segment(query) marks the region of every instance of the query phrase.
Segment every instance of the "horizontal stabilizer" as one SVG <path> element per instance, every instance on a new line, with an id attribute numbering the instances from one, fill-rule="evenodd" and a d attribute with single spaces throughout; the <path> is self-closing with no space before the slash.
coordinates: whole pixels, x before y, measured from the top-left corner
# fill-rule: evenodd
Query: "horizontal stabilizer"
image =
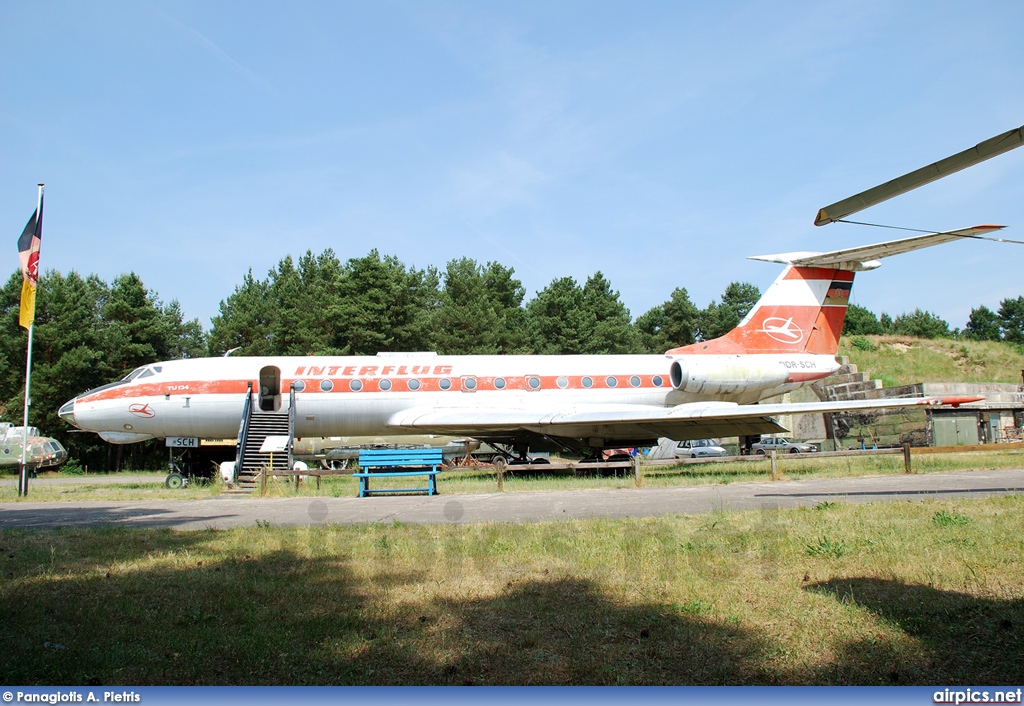
<path id="1" fill-rule="evenodd" d="M 847 198 L 820 209 L 814 222 L 818 226 L 838 221 L 852 214 L 956 172 L 1018 147 L 1024 142 L 1024 126 L 999 135 L 949 157 Z"/>
<path id="2" fill-rule="evenodd" d="M 879 259 L 965 238 L 974 238 L 1006 228 L 1000 225 L 980 225 L 962 229 L 928 234 L 863 246 L 827 252 L 795 252 L 771 255 L 752 256 L 747 259 L 809 267 L 825 267 L 835 269 L 854 271 L 863 271 L 877 268 L 880 264 Z"/>

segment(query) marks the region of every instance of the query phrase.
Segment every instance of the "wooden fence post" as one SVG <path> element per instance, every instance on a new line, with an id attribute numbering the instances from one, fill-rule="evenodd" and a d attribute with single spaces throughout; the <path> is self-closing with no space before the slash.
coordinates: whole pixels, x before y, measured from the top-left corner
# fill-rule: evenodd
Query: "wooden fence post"
<path id="1" fill-rule="evenodd" d="M 497 479 L 497 487 L 499 492 L 503 492 L 503 474 L 506 464 L 504 457 L 498 456 L 492 459 L 492 464 L 496 471 Z"/>
<path id="2" fill-rule="evenodd" d="M 778 480 L 777 457 L 776 451 L 773 448 L 770 452 L 771 476 L 771 480 Z"/>
<path id="3" fill-rule="evenodd" d="M 905 469 L 905 473 L 910 474 L 913 472 L 912 469 L 911 457 L 910 444 L 905 442 L 903 446 Z"/>

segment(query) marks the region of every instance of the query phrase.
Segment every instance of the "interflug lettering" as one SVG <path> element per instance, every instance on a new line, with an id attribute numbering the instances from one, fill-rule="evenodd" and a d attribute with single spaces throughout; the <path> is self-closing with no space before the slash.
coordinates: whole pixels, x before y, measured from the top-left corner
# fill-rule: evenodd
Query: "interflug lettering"
<path id="1" fill-rule="evenodd" d="M 357 376 L 395 375 L 399 376 L 414 375 L 452 375 L 453 366 L 447 365 L 417 365 L 351 366 L 299 366 L 293 374 L 297 377 L 301 376 L 312 377 Z"/>

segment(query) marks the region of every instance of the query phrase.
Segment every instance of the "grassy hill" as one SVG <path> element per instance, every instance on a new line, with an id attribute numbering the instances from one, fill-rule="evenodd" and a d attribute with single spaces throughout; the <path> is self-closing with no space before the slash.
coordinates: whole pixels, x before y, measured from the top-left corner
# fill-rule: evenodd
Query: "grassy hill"
<path id="1" fill-rule="evenodd" d="M 862 336 L 842 337 L 837 355 L 848 356 L 861 372 L 869 372 L 873 378 L 881 379 L 886 387 L 923 382 L 987 382 L 1020 383 L 1024 364 L 1024 350 L 1016 344 L 944 339 L 922 339 L 898 335 Z"/>

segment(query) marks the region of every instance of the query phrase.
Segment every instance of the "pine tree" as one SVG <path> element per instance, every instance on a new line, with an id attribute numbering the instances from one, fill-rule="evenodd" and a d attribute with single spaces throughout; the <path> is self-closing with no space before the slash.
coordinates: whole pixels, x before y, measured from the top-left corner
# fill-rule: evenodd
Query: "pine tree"
<path id="1" fill-rule="evenodd" d="M 526 347 L 525 313 L 521 305 L 525 292 L 519 280 L 513 277 L 514 270 L 493 262 L 484 267 L 468 257 L 449 261 L 443 276 L 443 286 L 433 328 L 434 349 L 443 354 L 495 354 L 523 352 Z"/>
<path id="2" fill-rule="evenodd" d="M 642 346 L 638 333 L 632 325 L 629 311 L 619 299 L 619 293 L 612 290 L 611 285 L 601 272 L 597 272 L 588 279 L 583 288 L 583 306 L 588 320 L 592 322 L 590 331 L 584 340 L 583 352 L 594 354 L 620 354 L 641 352 Z"/>
<path id="3" fill-rule="evenodd" d="M 565 277 L 554 280 L 532 300 L 527 305 L 528 321 L 534 352 L 542 354 L 578 354 L 583 353 L 593 325 L 593 316 L 588 314 L 584 307 L 583 292 L 573 277 Z"/>
<path id="4" fill-rule="evenodd" d="M 999 313 L 1000 325 L 1004 340 L 1015 343 L 1024 343 L 1024 295 L 1013 299 L 1005 299 L 1000 302 Z"/>
<path id="5" fill-rule="evenodd" d="M 964 331 L 964 336 L 970 340 L 985 341 L 983 340 L 996 341 L 1001 340 L 1000 317 L 983 305 L 977 308 L 972 308 L 969 318 Z"/>
<path id="6" fill-rule="evenodd" d="M 208 339 L 208 354 L 214 356 L 219 356 L 232 349 L 239 348 L 238 355 L 260 356 L 277 353 L 273 346 L 271 333 L 279 309 L 270 299 L 268 282 L 254 279 L 250 269 L 231 295 L 220 303 L 218 316 L 214 317 Z"/>
<path id="7" fill-rule="evenodd" d="M 641 337 L 643 349 L 651 353 L 662 353 L 673 348 L 689 345 L 696 341 L 697 322 L 700 312 L 690 299 L 685 288 L 676 288 L 668 301 L 653 308 L 638 318 L 635 325 Z"/>

